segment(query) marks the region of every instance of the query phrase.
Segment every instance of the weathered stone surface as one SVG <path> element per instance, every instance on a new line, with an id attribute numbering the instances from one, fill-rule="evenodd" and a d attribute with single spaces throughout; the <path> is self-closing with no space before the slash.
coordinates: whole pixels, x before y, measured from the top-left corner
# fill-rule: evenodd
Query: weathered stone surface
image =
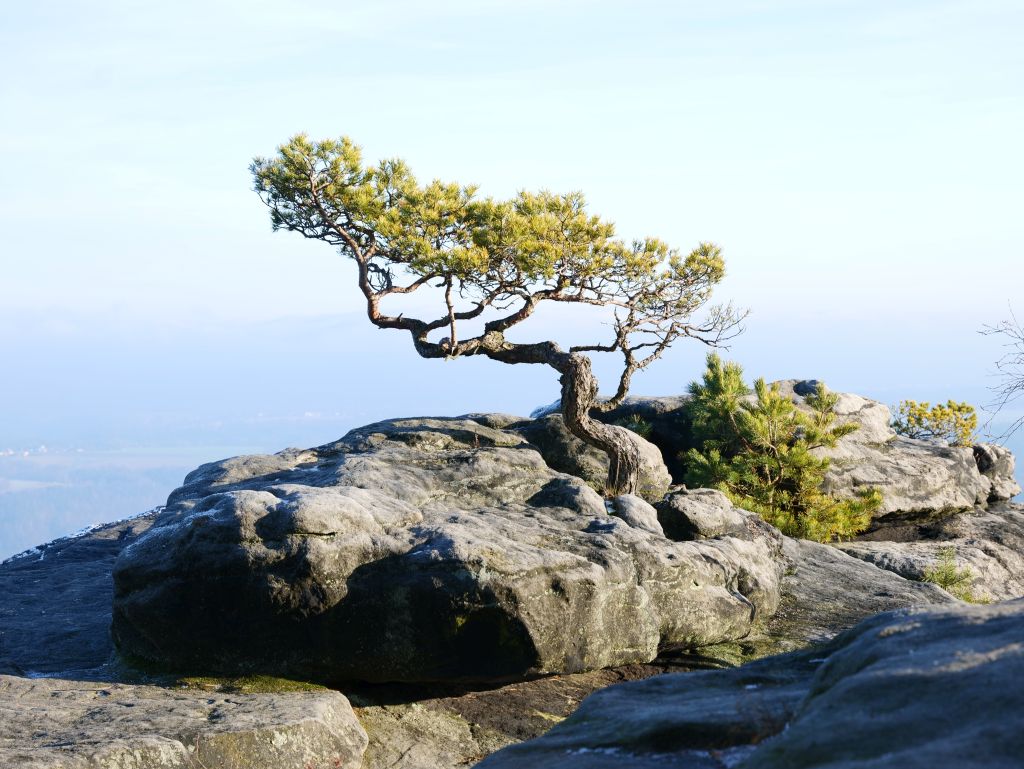
<path id="1" fill-rule="evenodd" d="M 884 444 L 841 444 L 836 450 L 843 452 L 834 459 L 826 477 L 825 490 L 837 496 L 852 496 L 859 488 L 876 487 L 882 492 L 883 502 L 876 516 L 881 522 L 897 522 L 909 519 L 925 519 L 941 517 L 985 503 L 988 497 L 991 483 L 979 473 L 971 449 L 942 445 L 898 437 Z"/>
<path id="2" fill-rule="evenodd" d="M 876 487 L 882 492 L 883 502 L 875 518 L 882 524 L 917 518 L 925 519 L 938 517 L 986 503 L 992 483 L 979 472 L 972 450 L 897 436 L 890 426 L 891 414 L 886 405 L 852 394 L 840 393 L 836 409 L 838 423 L 855 422 L 860 428 L 841 439 L 836 447 L 817 452 L 832 459 L 824 487 L 825 492 L 841 497 L 849 497 L 865 487 Z M 800 407 L 807 408 L 804 395 L 812 392 L 807 381 L 786 380 L 776 383 Z"/>
<path id="3" fill-rule="evenodd" d="M 552 469 L 582 478 L 597 489 L 604 488 L 608 477 L 609 459 L 605 453 L 581 441 L 568 431 L 560 415 L 556 413 L 533 420 L 528 420 L 512 427 L 515 432 L 521 435 L 537 449 Z M 658 447 L 637 436 L 641 450 L 641 470 L 638 494 L 644 498 L 655 501 L 661 498 L 671 485 L 672 479 Z"/>
<path id="4" fill-rule="evenodd" d="M 652 660 L 664 646 L 695 646 L 744 637 L 757 619 L 770 615 L 778 602 L 778 542 L 770 537 L 676 543 L 607 515 L 602 500 L 580 480 L 552 471 L 520 435 L 462 419 L 392 420 L 356 430 L 337 443 L 310 450 L 292 450 L 270 457 L 244 457 L 207 465 L 189 475 L 151 531 L 124 550 L 116 563 L 113 635 L 123 652 L 187 669 L 242 673 L 256 671 L 334 681 L 502 680 L 556 672 L 573 672 Z"/>
<path id="5" fill-rule="evenodd" d="M 423 687 L 364 687 L 347 694 L 371 739 L 360 769 L 451 769 L 466 766 L 498 748 L 544 733 L 551 725 L 569 714 L 586 695 L 609 684 L 686 668 L 676 660 L 613 668 L 572 675 L 546 677 L 485 690 L 424 691 Z M 127 674 L 134 681 L 140 673 L 119 663 L 105 665 L 113 652 L 108 632 L 112 586 L 110 571 L 117 552 L 147 529 L 153 514 L 99 528 L 81 536 L 61 539 L 0 565 L 0 611 L 4 651 L 10 656 L 2 673 L 24 675 L 23 666 L 64 678 L 79 691 L 107 691 L 114 680 Z M 9 720 L 6 732 L 0 729 L 0 765 L 20 768 L 52 766 L 54 756 L 31 747 L 32 734 L 39 731 L 43 709 L 32 709 L 32 724 L 22 718 Z M 158 767 L 161 753 L 141 750 L 145 744 L 172 745 L 163 752 L 173 758 L 183 754 L 173 743 L 174 728 L 147 736 L 141 728 L 131 734 L 132 755 L 115 751 L 117 766 L 131 766 L 134 759 Z M 58 756 L 64 767 L 82 765 L 75 756 L 86 756 L 104 732 L 94 730 L 83 716 L 79 731 L 67 737 Z M 167 691 L 179 711 L 195 696 L 194 710 L 206 708 L 211 695 L 175 686 Z M 216 678 L 201 683 L 221 689 L 211 696 L 244 705 L 248 694 L 240 693 L 232 680 L 219 687 Z M 152 694 L 154 687 L 121 686 L 115 710 L 130 711 L 134 691 Z M 20 686 L 0 691 L 0 713 L 19 707 Z M 326 753 L 310 762 L 314 767 L 333 767 L 330 743 L 324 742 Z M 582 487 L 599 514 L 604 502 L 590 489 Z M 309 692 L 315 710 L 324 692 Z M 65 703 L 55 713 L 67 725 Z M 97 697 L 93 705 L 101 709 L 110 697 Z M 200 729 L 184 748 L 204 739 Z M 6 748 L 20 748 L 16 762 L 13 752 L 3 753 Z M 287 695 L 292 699 L 307 695 L 296 691 Z M 94 715 L 102 722 L 105 712 L 98 709 Z M 200 763 L 184 764 L 189 769 L 199 769 Z M 282 765 L 277 759 L 262 766 Z M 289 682 L 270 682 L 272 687 Z"/>
<path id="6" fill-rule="evenodd" d="M 172 687 L 144 686 L 113 682 L 125 669 L 111 660 L 113 651 L 109 633 L 113 587 L 111 570 L 118 552 L 148 529 L 158 514 L 154 513 L 103 526 L 82 535 L 59 539 L 0 564 L 0 655 L 3 672 L 34 677 L 0 676 L 0 766 L 22 769 L 76 768 L 101 769 L 198 769 L 237 769 L 254 766 L 306 767 L 310 765 L 357 767 L 365 738 L 344 698 L 327 690 L 253 695 L 237 693 L 226 695 Z"/>
<path id="7" fill-rule="evenodd" d="M 684 407 L 689 399 L 689 395 L 656 397 L 646 396 L 630 396 L 617 408 L 605 413 L 593 415 L 604 422 L 618 424 L 635 419 L 643 419 L 651 428 L 647 440 L 659 448 L 665 463 L 672 477 L 678 482 L 683 481 L 684 469 L 680 457 L 681 453 L 692 447 L 690 419 Z M 538 419 L 557 413 L 561 403 L 557 401 L 531 413 L 531 417 Z"/>
<path id="8" fill-rule="evenodd" d="M 959 605 L 902 610 L 874 616 L 821 649 L 763 659 L 732 670 L 664 676 L 610 687 L 586 699 L 576 713 L 541 738 L 504 749 L 479 764 L 482 769 L 514 769 L 547 765 L 567 769 L 736 766 L 763 769 L 832 769 L 958 766 L 1005 768 L 1020 766 L 1024 743 L 1019 714 L 1024 710 L 1024 644 L 1024 600 L 985 606 Z"/>
<path id="9" fill-rule="evenodd" d="M 109 636 L 113 590 L 111 571 L 114 561 L 123 548 L 151 526 L 156 516 L 155 512 L 135 518 L 98 527 L 84 535 L 58 539 L 0 563 L 0 663 L 6 672 L 14 674 L 47 674 L 66 673 L 80 675 L 105 664 L 113 651 Z"/>
<path id="10" fill-rule="evenodd" d="M 1011 451 L 1004 447 L 994 444 L 981 443 L 973 446 L 973 453 L 979 470 L 991 483 L 989 502 L 995 502 L 1010 499 L 1021 493 L 1021 488 L 1015 477 L 1015 458 Z"/>
<path id="11" fill-rule="evenodd" d="M 990 498 L 1003 499 L 1017 488 L 1012 469 L 1012 455 L 997 446 L 991 453 L 992 468 L 987 477 L 979 471 L 975 450 L 897 436 L 891 427 L 891 411 L 882 403 L 852 393 L 840 393 L 836 408 L 839 423 L 855 422 L 859 429 L 840 440 L 835 448 L 817 452 L 832 459 L 832 466 L 826 478 L 825 491 L 841 497 L 853 496 L 861 488 L 873 486 L 881 490 L 884 499 L 876 519 L 877 525 L 890 525 L 908 520 L 938 518 L 985 503 Z M 693 446 L 690 423 L 685 408 L 689 396 L 665 397 L 630 397 L 621 407 L 599 417 L 602 421 L 613 422 L 634 417 L 644 418 L 652 427 L 649 440 L 661 450 L 666 465 L 677 483 L 685 482 L 685 468 L 679 454 Z M 801 408 L 806 408 L 805 397 L 814 392 L 816 380 L 791 380 L 773 382 Z M 541 416 L 557 413 L 558 402 L 533 412 Z"/>
<path id="12" fill-rule="evenodd" d="M 623 494 L 615 497 L 610 500 L 611 511 L 613 515 L 623 520 L 631 526 L 659 536 L 664 536 L 664 532 L 658 518 L 658 514 L 654 507 L 639 497 L 629 494 Z"/>
<path id="13" fill-rule="evenodd" d="M 838 548 L 853 556 L 912 580 L 920 580 L 937 564 L 944 549 L 953 548 L 958 569 L 968 569 L 972 578 L 967 586 L 977 600 L 1004 600 L 1024 596 L 1024 508 L 1009 503 L 986 511 L 973 511 L 948 518 L 920 530 L 916 541 L 859 541 L 836 544 Z"/>
<path id="14" fill-rule="evenodd" d="M 786 565 L 783 586 L 783 598 L 778 610 L 766 623 L 758 638 L 752 637 L 744 642 L 774 652 L 791 650 L 827 641 L 837 633 L 872 615 L 889 610 L 924 604 L 952 603 L 956 600 L 936 585 L 911 581 L 846 554 L 831 546 L 787 537 L 782 545 Z"/>
<path id="15" fill-rule="evenodd" d="M 656 506 L 658 518 L 667 536 L 678 541 L 714 538 L 724 536 L 746 536 L 747 524 L 750 514 L 734 506 L 724 493 L 711 489 L 693 489 L 673 492 Z"/>
<path id="16" fill-rule="evenodd" d="M 362 687 L 348 695 L 370 739 L 361 769 L 456 769 L 470 765 L 503 747 L 542 735 L 573 712 L 587 695 L 612 684 L 690 669 L 689 659 L 672 658 L 644 665 L 633 665 L 569 675 L 555 675 L 487 689 L 445 691 L 446 687 L 422 687 L 384 686 Z M 700 666 L 703 661 L 697 656 L 693 664 Z"/>
<path id="17" fill-rule="evenodd" d="M 835 393 L 839 396 L 835 408 L 838 424 L 856 423 L 860 428 L 841 440 L 840 447 L 849 447 L 854 444 L 875 445 L 885 443 L 894 438 L 896 434 L 891 426 L 892 417 L 889 408 L 882 403 L 851 393 Z M 799 406 L 804 406 L 806 396 L 813 394 L 817 384 L 816 380 L 794 380 L 779 380 L 771 384 L 778 386 L 781 393 L 790 397 Z M 836 456 L 843 456 L 841 449 L 836 452 Z"/>
<path id="18" fill-rule="evenodd" d="M 0 675 L 0 765 L 14 769 L 196 769 L 249 769 L 253 767 L 279 767 L 283 769 L 307 769 L 312 766 L 359 769 L 368 739 L 344 695 L 333 691 L 237 695 L 149 686 L 56 679 L 27 679 Z"/>

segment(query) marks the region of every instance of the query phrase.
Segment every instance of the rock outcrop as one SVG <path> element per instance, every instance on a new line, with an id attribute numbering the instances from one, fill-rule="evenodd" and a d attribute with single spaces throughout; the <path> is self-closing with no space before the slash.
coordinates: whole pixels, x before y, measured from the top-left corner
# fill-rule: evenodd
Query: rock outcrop
<path id="1" fill-rule="evenodd" d="M 605 453 L 583 442 L 569 432 L 559 414 L 552 414 L 533 420 L 529 420 L 510 426 L 512 430 L 521 435 L 541 454 L 548 466 L 555 470 L 581 478 L 596 489 L 602 489 L 606 485 L 609 469 L 609 459 Z M 672 479 L 659 447 L 637 435 L 640 448 L 640 474 L 638 494 L 645 499 L 656 501 L 662 497 L 672 484 Z"/>
<path id="2" fill-rule="evenodd" d="M 765 769 L 824 769 L 865 766 L 898 769 L 909 766 L 961 766 L 1003 768 L 1019 766 L 1024 750 L 1024 737 L 1019 716 L 1024 709 L 1024 645 L 1024 600 L 979 607 L 959 605 L 889 612 L 867 620 L 823 648 L 760 660 L 732 670 L 669 675 L 607 688 L 585 700 L 575 714 L 541 738 L 504 749 L 479 764 L 482 769 L 514 769 L 543 766 L 565 769 L 646 769 L 661 766 L 719 769 L 723 766 Z"/>
<path id="3" fill-rule="evenodd" d="M 874 540 L 839 543 L 836 547 L 879 568 L 894 572 L 910 580 L 923 580 L 943 559 L 947 551 L 951 551 L 957 569 L 964 573 L 965 582 L 959 587 L 976 600 L 1005 600 L 1024 596 L 1024 507 L 1003 503 L 990 509 L 959 514 L 903 534 L 907 541 Z"/>
<path id="4" fill-rule="evenodd" d="M 314 766 L 360 769 L 368 738 L 345 697 L 332 690 L 239 695 L 163 687 L 47 678 L 29 679 L 0 675 L 0 766 L 46 769 L 245 769 L 252 767 L 303 769 Z"/>
<path id="5" fill-rule="evenodd" d="M 189 475 L 149 532 L 123 551 L 114 568 L 113 636 L 122 652 L 184 669 L 237 673 L 262 672 L 330 681 L 499 681 L 651 661 L 663 647 L 703 645 L 742 638 L 779 603 L 779 535 L 677 543 L 608 514 L 603 499 L 578 478 L 552 471 L 520 434 L 467 419 L 409 419 L 384 422 L 354 430 L 339 442 L 311 450 L 290 450 L 273 456 L 243 457 L 207 465 Z"/>
<path id="6" fill-rule="evenodd" d="M 996 502 L 1010 499 L 1021 493 L 1021 487 L 1015 478 L 1015 459 L 1013 453 L 1004 447 L 995 444 L 981 443 L 973 446 L 973 454 L 979 470 L 991 483 L 988 502 Z"/>
<path id="7" fill-rule="evenodd" d="M 882 491 L 884 501 L 876 516 L 876 525 L 899 525 L 909 521 L 936 519 L 980 505 L 1005 500 L 1021 492 L 1014 478 L 1014 456 L 1004 448 L 987 443 L 968 448 L 898 436 L 891 427 L 892 415 L 887 405 L 852 393 L 838 393 L 836 411 L 839 423 L 854 422 L 859 429 L 840 440 L 834 449 L 818 450 L 821 455 L 830 457 L 833 463 L 826 477 L 826 491 L 841 497 L 851 497 L 864 487 L 874 486 Z M 659 448 L 676 484 L 685 482 L 685 468 L 680 455 L 693 445 L 689 420 L 686 411 L 687 396 L 667 397 L 629 397 L 621 407 L 599 416 L 604 421 L 615 423 L 640 417 L 650 425 L 648 440 Z M 602 478 L 600 451 L 587 452 L 582 443 L 576 452 L 561 450 L 555 454 L 572 454 L 579 459 L 558 469 L 585 477 Z M 525 433 L 557 435 L 561 426 L 557 402 L 534 412 L 538 422 L 518 425 L 516 430 Z M 773 383 L 800 408 L 808 408 L 804 399 L 815 391 L 817 381 L 792 379 Z"/>
<path id="8" fill-rule="evenodd" d="M 973 706 L 986 686 L 1011 714 L 1021 703 L 998 686 L 1021 675 L 1019 650 L 1006 640 L 1022 631 L 1020 602 L 984 608 L 974 615 L 938 586 L 919 581 L 947 547 L 971 574 L 975 597 L 999 600 L 1024 594 L 1024 508 L 1002 500 L 1017 492 L 1012 455 L 996 445 L 955 449 L 893 436 L 886 406 L 854 395 L 840 396 L 839 417 L 862 425 L 833 451 L 832 490 L 840 495 L 875 484 L 889 500 L 872 530 L 854 542 L 826 545 L 789 539 L 715 490 L 668 487 L 690 438 L 683 398 L 632 399 L 603 418 L 616 423 L 640 417 L 651 427 L 644 493 L 605 500 L 597 492 L 608 470 L 605 457 L 570 436 L 554 411 L 534 421 L 503 414 L 392 420 L 358 429 L 328 446 L 213 462 L 192 472 L 163 509 L 38 548 L 0 565 L 0 765 L 15 767 L 137 767 L 346 766 L 363 769 L 455 769 L 560 724 L 546 738 L 500 753 L 483 766 L 656 767 L 903 765 L 919 755 L 926 766 L 952 755 L 961 765 L 994 766 L 1020 746 L 991 702 Z M 244 692 L 228 679 L 180 679 L 193 674 L 267 674 L 332 683 L 346 693 L 285 681 L 283 687 Z M 926 603 L 940 607 L 869 622 L 833 641 L 835 634 L 879 612 Z M 962 695 L 971 710 L 943 715 L 933 691 Z M 733 670 L 675 676 L 660 673 L 736 663 L 792 650 Z M 967 760 L 962 748 L 983 731 L 994 748 Z M 814 383 L 792 380 L 781 385 L 800 405 Z M 906 749 L 874 724 L 890 722 L 909 736 Z M 638 682 L 601 691 L 571 717 L 582 697 L 617 680 Z M 886 719 L 857 719 L 867 707 L 886 710 Z M 122 656 L 114 655 L 108 628 L 111 622 Z M 927 731 L 929 718 L 949 728 Z"/>
<path id="9" fill-rule="evenodd" d="M 890 426 L 891 414 L 886 405 L 852 394 L 840 392 L 836 407 L 837 423 L 856 423 L 860 428 L 839 441 L 836 448 L 818 451 L 832 460 L 824 488 L 828 493 L 841 497 L 851 497 L 864 487 L 874 487 L 882 491 L 882 504 L 875 516 L 879 524 L 940 517 L 987 502 L 992 483 L 979 472 L 972 449 L 907 438 L 897 435 Z M 805 396 L 813 392 L 813 382 L 792 380 L 774 383 L 800 407 L 805 408 Z"/>

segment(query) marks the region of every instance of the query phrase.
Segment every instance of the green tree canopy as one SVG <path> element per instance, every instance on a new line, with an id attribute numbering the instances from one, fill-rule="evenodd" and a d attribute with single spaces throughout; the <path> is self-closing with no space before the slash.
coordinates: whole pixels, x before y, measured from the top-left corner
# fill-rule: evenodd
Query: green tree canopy
<path id="1" fill-rule="evenodd" d="M 417 353 L 428 358 L 481 355 L 507 363 L 549 364 L 561 374 L 563 415 L 571 432 L 609 453 L 612 465 L 609 484 L 613 490 L 634 490 L 640 450 L 625 428 L 597 423 L 589 416 L 592 408 L 610 409 L 619 404 L 628 391 L 632 375 L 657 359 L 678 337 L 692 337 L 712 346 L 738 332 L 742 315 L 730 307 L 707 307 L 712 291 L 724 276 L 724 262 L 719 247 L 703 242 L 685 255 L 655 237 L 626 242 L 616 237 L 612 223 L 588 212 L 582 193 L 523 192 L 505 201 L 479 195 L 476 187 L 436 181 L 420 183 L 401 159 L 365 164 L 360 149 L 349 139 L 314 141 L 300 134 L 281 146 L 272 158 L 256 158 L 251 167 L 255 189 L 270 210 L 272 226 L 331 244 L 356 263 L 357 281 L 373 325 L 410 332 Z M 614 310 L 610 337 L 564 350 L 554 340 L 515 344 L 504 336 L 508 329 L 528 319 L 544 301 L 609 307 Z M 623 363 L 615 396 L 600 406 L 587 352 L 618 353 Z M 437 289 L 439 308 L 433 317 L 419 318 L 386 308 L 384 303 L 426 288 Z M 464 324 L 480 319 L 475 333 L 461 334 Z M 703 308 L 707 311 L 699 321 L 694 314 Z"/>

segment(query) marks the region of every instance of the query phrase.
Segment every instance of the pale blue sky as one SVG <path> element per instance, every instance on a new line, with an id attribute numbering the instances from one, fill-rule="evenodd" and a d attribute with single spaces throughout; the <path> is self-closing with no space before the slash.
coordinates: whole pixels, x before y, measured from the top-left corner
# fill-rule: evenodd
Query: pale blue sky
<path id="1" fill-rule="evenodd" d="M 1024 5 L 1011 1 L 569 2 L 91 2 L 13 3 L 0 26 L 0 169 L 0 444 L 240 444 L 268 449 L 323 440 L 372 417 L 484 409 L 524 412 L 557 394 L 553 372 L 474 361 L 420 361 L 401 335 L 370 329 L 360 312 L 351 267 L 326 247 L 270 231 L 267 214 L 250 188 L 247 163 L 300 130 L 318 137 L 350 134 L 372 157 L 403 155 L 419 174 L 479 183 L 486 194 L 507 195 L 520 188 L 583 189 L 595 211 L 617 222 L 623 236 L 657 235 L 685 249 L 706 238 L 723 245 L 730 274 L 717 296 L 752 309 L 747 332 L 730 351 L 752 375 L 813 377 L 884 400 L 964 398 L 981 402 L 998 346 L 975 331 L 1006 316 L 1009 301 L 1024 312 L 1024 149 Z M 638 393 L 677 393 L 700 371 L 704 350 L 683 344 L 635 382 Z M 591 335 L 593 318 L 544 316 L 533 326 L 533 336 Z"/>

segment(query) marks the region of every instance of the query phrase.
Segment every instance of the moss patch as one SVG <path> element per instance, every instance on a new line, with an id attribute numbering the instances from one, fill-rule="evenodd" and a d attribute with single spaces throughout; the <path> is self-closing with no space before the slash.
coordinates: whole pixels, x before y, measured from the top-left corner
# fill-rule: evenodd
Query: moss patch
<path id="1" fill-rule="evenodd" d="M 282 693 L 326 690 L 326 687 L 313 683 L 282 678 L 266 675 L 252 675 L 239 677 L 189 676 L 177 678 L 173 684 L 184 688 L 229 693 L 252 694 L 263 693 Z"/>

